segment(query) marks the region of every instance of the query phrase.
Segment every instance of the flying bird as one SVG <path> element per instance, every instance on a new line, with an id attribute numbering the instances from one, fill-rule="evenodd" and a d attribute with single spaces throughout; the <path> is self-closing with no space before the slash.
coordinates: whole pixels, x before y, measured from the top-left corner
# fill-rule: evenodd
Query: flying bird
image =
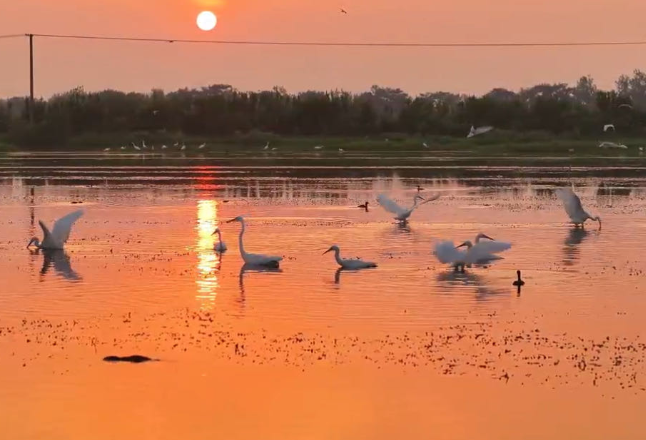
<path id="1" fill-rule="evenodd" d="M 469 138 L 483 134 L 493 130 L 494 127 L 490 126 L 485 126 L 476 128 L 472 126 L 468 135 L 467 134 L 467 138 Z"/>
<path id="2" fill-rule="evenodd" d="M 414 197 L 413 205 L 409 208 L 402 207 L 384 194 L 379 194 L 377 198 L 378 203 L 388 212 L 395 214 L 395 219 L 401 222 L 406 222 L 410 216 L 417 207 L 429 202 L 436 200 L 440 197 L 439 193 L 430 198 L 425 199 L 417 194 Z M 420 199 L 423 203 L 419 204 Z"/>
<path id="3" fill-rule="evenodd" d="M 565 210 L 575 227 L 581 226 L 583 229 L 585 221 L 589 220 L 596 221 L 599 223 L 599 229 L 601 229 L 601 218 L 598 216 L 594 217 L 585 211 L 579 198 L 571 188 L 559 188 L 555 191 L 557 196 L 562 202 Z"/>
<path id="4" fill-rule="evenodd" d="M 340 11 L 341 13 L 346 14 L 347 14 L 347 11 L 345 9 L 341 8 Z"/>
<path id="5" fill-rule="evenodd" d="M 279 267 L 279 263 L 284 257 L 261 255 L 263 254 L 257 254 L 247 253 L 244 248 L 243 237 L 245 230 L 245 220 L 244 216 L 239 216 L 228 221 L 227 223 L 236 222 L 241 223 L 241 231 L 239 235 L 239 247 L 242 258 L 245 264 L 256 266 Z"/>
<path id="6" fill-rule="evenodd" d="M 373 262 L 364 261 L 360 259 L 342 259 L 340 256 L 340 250 L 337 245 L 333 245 L 325 252 L 322 254 L 324 255 L 329 252 L 334 251 L 335 253 L 335 260 L 343 269 L 354 270 L 368 268 L 373 268 L 377 267 L 377 264 Z"/>
<path id="7" fill-rule="evenodd" d="M 43 222 L 39 220 L 39 224 L 44 234 L 42 244 L 37 237 L 32 237 L 27 245 L 28 249 L 32 244 L 38 249 L 55 250 L 62 250 L 70 235 L 72 226 L 83 214 L 83 210 L 77 210 L 61 218 L 55 222 L 51 232 Z"/>
<path id="8" fill-rule="evenodd" d="M 612 142 L 602 142 L 599 144 L 599 148 L 608 149 L 626 149 L 629 148 L 625 145 Z"/>
<path id="9" fill-rule="evenodd" d="M 198 148 L 198 149 L 202 149 L 206 147 L 206 143 L 203 143 L 199 145 Z"/>

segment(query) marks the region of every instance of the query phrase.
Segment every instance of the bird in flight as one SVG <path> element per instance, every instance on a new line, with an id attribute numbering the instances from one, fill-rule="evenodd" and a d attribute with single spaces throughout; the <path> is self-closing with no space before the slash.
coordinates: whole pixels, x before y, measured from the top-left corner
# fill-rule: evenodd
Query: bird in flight
<path id="1" fill-rule="evenodd" d="M 340 11 L 341 13 L 346 14 L 347 14 L 347 11 L 345 9 L 341 8 Z"/>

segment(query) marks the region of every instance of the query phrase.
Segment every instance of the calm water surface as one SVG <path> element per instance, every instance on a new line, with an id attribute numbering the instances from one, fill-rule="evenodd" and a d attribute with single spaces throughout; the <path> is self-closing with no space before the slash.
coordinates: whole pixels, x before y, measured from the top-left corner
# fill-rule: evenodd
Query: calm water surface
<path id="1" fill-rule="evenodd" d="M 495 167 L 357 163 L 347 167 L 283 164 L 172 161 L 161 163 L 127 160 L 29 158 L 0 161 L 0 273 L 4 274 L 0 298 L 0 399 L 0 421 L 15 438 L 214 438 L 395 438 L 512 438 L 640 438 L 639 416 L 646 408 L 645 352 L 646 268 L 640 244 L 646 239 L 646 168 Z M 433 259 L 432 246 L 437 239 L 472 240 L 479 231 L 514 245 L 496 265 L 456 274 Z M 85 209 L 64 252 L 44 255 L 24 249 L 30 237 L 42 235 L 37 221 L 48 223 L 77 208 Z M 552 188 L 574 183 L 586 209 L 604 219 L 602 231 L 593 222 L 583 231 L 572 230 Z M 239 224 L 223 222 L 240 214 L 248 216 L 246 250 L 285 256 L 279 271 L 245 271 L 238 250 Z M 418 208 L 404 228 L 374 202 L 381 191 L 409 206 L 419 184 L 427 196 L 438 191 L 442 198 Z M 378 269 L 340 273 L 331 255 L 320 255 L 332 244 L 339 244 L 343 255 L 379 262 Z M 142 365 L 111 365 L 100 362 L 104 355 L 137 353 L 161 359 Z M 213 252 L 215 226 L 219 225 L 230 250 L 221 256 Z M 511 284 L 520 269 L 527 284 L 519 294 Z M 368 213 L 354 206 L 370 201 Z"/>

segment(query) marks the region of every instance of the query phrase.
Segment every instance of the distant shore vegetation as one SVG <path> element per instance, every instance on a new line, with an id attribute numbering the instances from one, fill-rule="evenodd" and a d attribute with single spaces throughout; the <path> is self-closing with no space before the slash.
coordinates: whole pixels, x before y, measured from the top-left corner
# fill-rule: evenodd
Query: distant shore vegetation
<path id="1" fill-rule="evenodd" d="M 148 93 L 128 93 L 112 90 L 88 93 L 81 87 L 34 102 L 34 123 L 29 122 L 28 99 L 23 97 L 0 100 L 0 143 L 27 149 L 54 149 L 70 146 L 139 142 L 143 137 L 168 143 L 185 139 L 234 140 L 237 145 L 256 145 L 273 137 L 368 139 L 390 137 L 394 139 L 465 138 L 472 126 L 491 126 L 516 142 L 547 142 L 555 138 L 577 140 L 613 136 L 619 139 L 646 138 L 646 73 L 636 69 L 632 75 L 622 75 L 617 79 L 614 90 L 600 90 L 590 76 L 582 76 L 576 84 L 541 84 L 515 91 L 497 88 L 479 97 L 447 92 L 431 92 L 412 96 L 400 89 L 376 86 L 363 93 L 351 93 L 343 91 L 310 91 L 291 94 L 279 86 L 267 91 L 250 92 L 240 91 L 229 85 L 218 84 L 196 89 L 181 89 L 171 92 L 156 89 Z"/>

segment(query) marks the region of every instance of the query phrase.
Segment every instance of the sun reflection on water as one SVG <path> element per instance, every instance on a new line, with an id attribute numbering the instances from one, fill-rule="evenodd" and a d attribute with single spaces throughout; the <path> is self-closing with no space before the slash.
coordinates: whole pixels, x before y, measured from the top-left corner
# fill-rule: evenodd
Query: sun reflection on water
<path id="1" fill-rule="evenodd" d="M 202 310 L 213 310 L 215 301 L 219 285 L 218 275 L 220 271 L 221 261 L 218 254 L 213 250 L 214 240 L 212 234 L 218 222 L 217 218 L 218 210 L 217 203 L 213 200 L 201 200 L 197 202 L 197 244 L 196 248 L 198 260 L 197 265 L 197 280 L 196 278 L 197 289 L 196 298 Z"/>

